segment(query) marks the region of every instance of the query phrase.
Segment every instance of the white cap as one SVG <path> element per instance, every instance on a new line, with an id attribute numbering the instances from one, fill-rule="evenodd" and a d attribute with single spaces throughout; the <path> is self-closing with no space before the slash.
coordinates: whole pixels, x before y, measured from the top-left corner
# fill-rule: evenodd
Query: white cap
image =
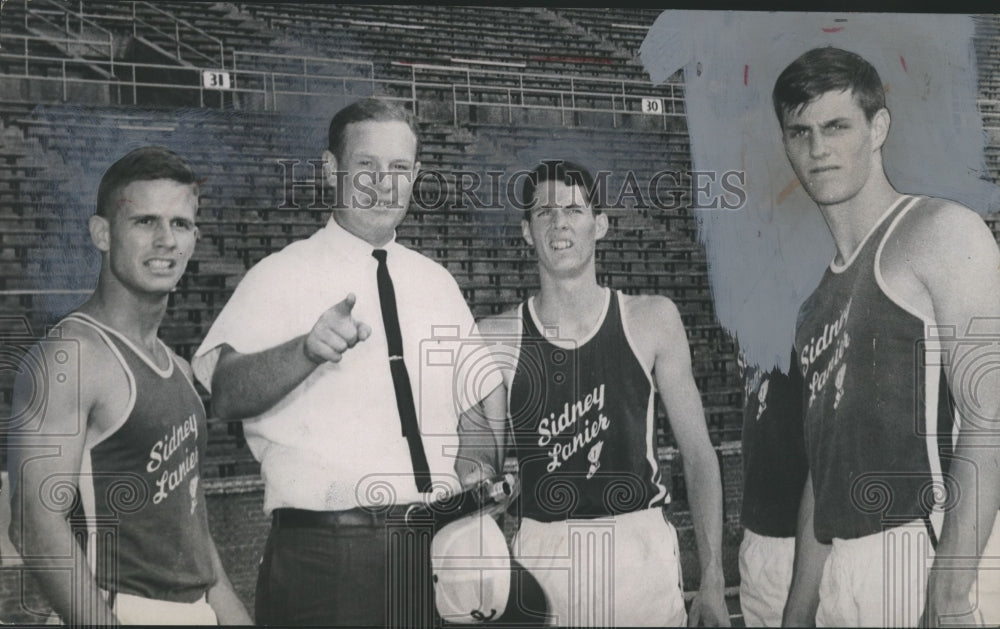
<path id="1" fill-rule="evenodd" d="M 502 531 L 492 517 L 479 513 L 453 522 L 441 528 L 433 538 L 431 547 L 432 567 L 436 609 L 443 620 L 458 623 L 486 622 L 500 617 L 505 611 L 510 589 L 511 561 L 508 547 Z"/>

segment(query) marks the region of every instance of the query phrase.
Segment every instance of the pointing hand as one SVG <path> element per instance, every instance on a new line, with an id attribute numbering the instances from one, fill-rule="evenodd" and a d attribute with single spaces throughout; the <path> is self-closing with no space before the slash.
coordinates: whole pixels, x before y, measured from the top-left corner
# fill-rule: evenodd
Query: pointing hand
<path id="1" fill-rule="evenodd" d="M 356 295 L 350 292 L 344 299 L 323 313 L 304 340 L 303 350 L 308 359 L 317 364 L 327 361 L 339 362 L 347 351 L 358 343 L 367 339 L 372 333 L 371 327 L 353 317 L 352 310 L 356 302 Z"/>

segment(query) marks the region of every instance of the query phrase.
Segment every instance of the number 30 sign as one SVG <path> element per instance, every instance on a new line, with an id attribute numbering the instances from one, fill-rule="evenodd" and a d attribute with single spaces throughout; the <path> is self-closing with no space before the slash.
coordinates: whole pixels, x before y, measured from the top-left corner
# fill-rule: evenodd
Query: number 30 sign
<path id="1" fill-rule="evenodd" d="M 659 115 L 663 113 L 663 103 L 662 99 L 654 98 L 650 98 L 642 97 L 642 112 L 646 114 Z"/>

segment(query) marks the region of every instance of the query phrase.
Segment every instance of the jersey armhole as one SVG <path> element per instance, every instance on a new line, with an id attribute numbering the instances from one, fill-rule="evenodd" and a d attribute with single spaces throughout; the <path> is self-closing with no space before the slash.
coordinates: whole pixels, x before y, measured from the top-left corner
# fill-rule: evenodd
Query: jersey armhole
<path id="1" fill-rule="evenodd" d="M 136 385 L 134 376 L 118 348 L 101 328 L 82 317 L 70 315 L 63 321 L 70 321 L 90 327 L 95 331 L 116 358 L 126 377 L 129 389 L 128 396 L 123 412 L 109 427 L 106 431 L 99 433 L 92 431 L 88 421 L 87 436 L 84 447 L 88 451 L 95 447 L 117 431 L 127 420 L 133 411 L 136 399 Z"/>
<path id="2" fill-rule="evenodd" d="M 628 314 L 626 307 L 624 296 L 621 292 L 616 290 L 614 295 L 618 300 L 621 321 L 623 332 L 629 347 L 635 359 L 642 368 L 654 391 L 656 390 L 656 385 L 655 380 L 652 375 L 655 364 L 646 364 L 642 358 L 641 353 L 637 350 L 638 346 L 633 337 L 628 321 Z"/>
<path id="3" fill-rule="evenodd" d="M 923 313 L 902 298 L 895 292 L 890 289 L 881 272 L 881 257 L 886 244 L 896 227 L 914 206 L 921 197 L 913 197 L 892 221 L 879 243 L 875 254 L 873 271 L 877 286 L 887 298 L 908 313 L 922 321 L 926 328 L 935 326 L 935 322 L 932 314 Z"/>
<path id="4" fill-rule="evenodd" d="M 191 373 L 189 374 L 188 370 L 184 369 L 182 365 L 183 360 L 180 356 L 164 343 L 160 339 L 160 342 L 164 348 L 174 364 L 174 368 L 179 372 L 181 376 L 188 384 L 191 390 L 196 397 L 201 401 L 201 396 L 196 387 L 194 381 L 195 376 L 193 372 L 193 366 L 190 367 Z"/>
<path id="5" fill-rule="evenodd" d="M 924 331 L 924 359 L 925 369 L 923 375 L 924 397 L 921 411 L 923 415 L 922 427 L 931 477 L 936 485 L 944 487 L 944 475 L 941 461 L 938 452 L 939 443 L 937 422 L 938 416 L 940 379 L 943 375 L 943 367 L 929 357 L 942 355 L 936 331 L 937 325 L 933 313 L 929 315 L 921 312 L 890 289 L 881 272 L 881 256 L 887 241 L 901 220 L 916 204 L 921 197 L 915 197 L 893 220 L 879 244 L 873 263 L 874 267 L 873 271 L 877 285 L 885 296 L 903 310 L 923 323 Z M 936 503 L 929 516 L 929 524 L 939 538 L 941 533 L 944 514 Z M 957 437 L 960 415 L 956 408 L 953 412 L 954 429 L 951 436 L 953 444 Z"/>
<path id="6" fill-rule="evenodd" d="M 512 420 L 511 411 L 511 399 L 513 384 L 520 358 L 521 346 L 523 341 L 525 308 L 526 301 L 518 305 L 516 322 L 517 321 L 516 332 L 511 338 L 517 337 L 512 350 L 512 362 L 513 368 L 509 373 L 509 382 L 507 376 L 502 370 L 502 375 L 506 390 L 506 398 L 508 423 Z"/>
<path id="7" fill-rule="evenodd" d="M 642 369 L 650 385 L 649 399 L 647 403 L 647 411 L 645 419 L 646 430 L 645 449 L 645 458 L 650 467 L 650 474 L 649 481 L 658 491 L 649 501 L 646 508 L 652 508 L 658 504 L 663 505 L 670 504 L 671 500 L 670 492 L 663 481 L 658 462 L 657 432 L 658 428 L 656 420 L 657 392 L 656 382 L 652 375 L 655 364 L 647 365 L 642 359 L 630 329 L 624 296 L 621 292 L 616 290 L 614 295 L 618 300 L 619 312 L 623 333 L 634 358 Z"/>

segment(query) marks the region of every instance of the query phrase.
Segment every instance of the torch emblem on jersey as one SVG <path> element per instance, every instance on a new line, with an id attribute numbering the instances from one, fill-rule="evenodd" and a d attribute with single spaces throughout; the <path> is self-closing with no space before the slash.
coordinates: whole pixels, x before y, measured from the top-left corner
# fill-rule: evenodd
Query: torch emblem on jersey
<path id="1" fill-rule="evenodd" d="M 604 441 L 602 440 L 591 448 L 588 454 L 588 459 L 591 464 L 587 475 L 587 479 L 592 478 L 600 466 L 600 457 L 603 447 Z"/>
<path id="2" fill-rule="evenodd" d="M 193 514 L 197 506 L 197 491 L 199 476 L 195 475 L 191 480 L 189 484 L 189 492 L 191 500 L 190 513 Z"/>
<path id="3" fill-rule="evenodd" d="M 762 382 L 758 394 L 759 403 L 757 411 L 756 420 L 759 421 L 762 415 L 766 410 L 767 406 L 766 399 L 769 387 L 769 381 L 766 377 Z"/>
<path id="4" fill-rule="evenodd" d="M 834 404 L 834 410 L 838 407 L 844 393 L 844 383 L 847 365 L 843 363 L 837 373 L 835 383 L 837 391 L 836 392 Z"/>

